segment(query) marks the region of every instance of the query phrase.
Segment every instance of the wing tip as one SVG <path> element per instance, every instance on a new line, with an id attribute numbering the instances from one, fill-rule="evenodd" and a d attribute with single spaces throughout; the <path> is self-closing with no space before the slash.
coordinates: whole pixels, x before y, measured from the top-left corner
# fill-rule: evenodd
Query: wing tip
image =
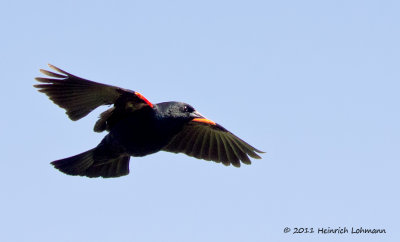
<path id="1" fill-rule="evenodd" d="M 239 168 L 241 167 L 241 163 L 239 162 L 235 163 L 237 162 L 233 163 L 231 161 L 232 166 L 238 168 Z"/>
<path id="2" fill-rule="evenodd" d="M 259 150 L 255 148 L 254 147 L 254 151 L 258 153 L 263 154 L 267 153 L 267 152 Z"/>
<path id="3" fill-rule="evenodd" d="M 53 65 L 49 63 L 47 64 L 48 66 L 49 67 L 56 70 L 57 68 Z"/>
<path id="4" fill-rule="evenodd" d="M 49 63 L 48 64 L 49 68 L 50 68 L 56 71 L 64 74 L 68 76 L 71 76 L 71 74 L 53 65 Z"/>

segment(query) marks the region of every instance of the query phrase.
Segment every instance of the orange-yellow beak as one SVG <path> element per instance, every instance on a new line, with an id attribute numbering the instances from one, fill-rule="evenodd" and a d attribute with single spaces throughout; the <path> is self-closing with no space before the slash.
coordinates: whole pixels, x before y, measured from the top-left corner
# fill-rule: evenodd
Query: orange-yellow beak
<path id="1" fill-rule="evenodd" d="M 192 121 L 196 122 L 209 124 L 211 125 L 215 125 L 217 124 L 213 121 L 206 118 L 197 111 L 195 111 L 190 115 L 195 118 Z"/>

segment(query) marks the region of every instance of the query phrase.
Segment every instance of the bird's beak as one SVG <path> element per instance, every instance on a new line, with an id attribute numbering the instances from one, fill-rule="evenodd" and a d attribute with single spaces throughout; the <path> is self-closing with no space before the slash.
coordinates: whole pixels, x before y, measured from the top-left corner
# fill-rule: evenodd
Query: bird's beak
<path id="1" fill-rule="evenodd" d="M 211 125 L 215 125 L 217 124 L 213 121 L 206 118 L 197 111 L 195 111 L 190 114 L 191 116 L 192 117 L 193 117 L 192 121 L 200 123 L 211 124 Z"/>
<path id="2" fill-rule="evenodd" d="M 191 117 L 194 118 L 205 118 L 202 114 L 195 110 L 195 111 L 190 114 Z"/>

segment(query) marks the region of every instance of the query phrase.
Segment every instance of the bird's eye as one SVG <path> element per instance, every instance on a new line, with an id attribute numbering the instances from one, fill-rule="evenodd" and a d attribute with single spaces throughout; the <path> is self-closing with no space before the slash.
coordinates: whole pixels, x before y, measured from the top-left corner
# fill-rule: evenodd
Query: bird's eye
<path id="1" fill-rule="evenodd" d="M 190 113 L 194 111 L 195 110 L 191 107 L 187 105 L 186 104 L 183 108 L 184 113 L 185 112 L 189 112 Z"/>

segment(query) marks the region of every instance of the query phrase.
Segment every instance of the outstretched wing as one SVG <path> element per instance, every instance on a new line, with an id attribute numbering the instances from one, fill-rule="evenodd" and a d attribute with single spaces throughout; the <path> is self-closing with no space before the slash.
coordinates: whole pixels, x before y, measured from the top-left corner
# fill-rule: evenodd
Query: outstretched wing
<path id="1" fill-rule="evenodd" d="M 46 84 L 38 84 L 33 86 L 39 89 L 39 91 L 44 93 L 57 105 L 65 109 L 67 114 L 71 120 L 78 120 L 84 117 L 93 110 L 102 105 L 117 104 L 126 106 L 126 108 L 134 109 L 140 106 L 145 105 L 153 106 L 150 102 L 139 93 L 134 91 L 113 86 L 99 83 L 87 80 L 73 75 L 54 66 L 49 64 L 48 66 L 59 73 L 56 73 L 41 69 L 40 71 L 49 77 L 44 78 L 40 77 L 35 78 L 37 81 Z"/>
<path id="2" fill-rule="evenodd" d="M 207 160 L 211 160 L 219 163 L 220 162 L 227 166 L 231 164 L 236 167 L 240 167 L 240 162 L 247 164 L 252 164 L 248 156 L 257 159 L 262 159 L 257 153 L 265 153 L 250 145 L 224 128 L 220 125 L 206 119 L 195 119 L 185 125 L 183 129 L 177 134 L 163 150 L 166 151 L 176 153 L 184 153 L 187 155 L 197 158 Z"/>

